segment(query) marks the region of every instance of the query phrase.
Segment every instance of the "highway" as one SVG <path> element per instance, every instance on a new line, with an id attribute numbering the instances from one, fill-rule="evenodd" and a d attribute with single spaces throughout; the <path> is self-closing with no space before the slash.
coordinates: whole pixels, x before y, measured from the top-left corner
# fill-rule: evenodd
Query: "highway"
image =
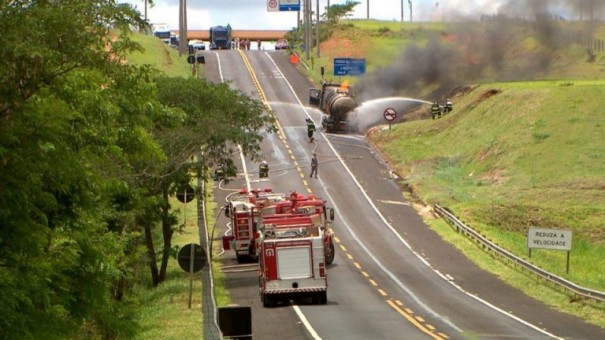
<path id="1" fill-rule="evenodd" d="M 266 102 L 279 122 L 279 134 L 267 134 L 262 144 L 263 157 L 270 165 L 269 178 L 260 181 L 257 174 L 258 163 L 243 158 L 239 168 L 241 173 L 250 172 L 248 177 L 242 176 L 213 190 L 218 203 L 224 202 L 227 195 L 248 185 L 254 188 L 270 187 L 277 192 L 311 193 L 326 200 L 335 211 L 336 260 L 328 269 L 329 284 L 327 305 L 284 305 L 265 309 L 260 303 L 255 266 L 241 266 L 242 271 L 226 273 L 227 283 L 234 303 L 253 308 L 253 334 L 256 339 L 550 339 L 605 339 L 605 330 L 588 324 L 577 318 L 554 311 L 500 281 L 493 275 L 482 271 L 425 225 L 420 215 L 403 196 L 387 165 L 361 135 L 325 134 L 319 129 L 316 133 L 314 143 L 310 143 L 306 134 L 305 118 L 310 117 L 320 127 L 321 113 L 306 106 L 309 90 L 312 85 L 289 64 L 287 56 L 282 51 L 206 51 L 205 77 L 213 82 L 227 81 L 234 88 Z M 319 179 L 308 177 L 311 155 L 315 151 L 319 160 Z M 225 267 L 237 265 L 233 251 L 228 251 L 221 255 Z M 217 223 L 222 235 L 226 230 L 226 218 L 221 217 Z"/>

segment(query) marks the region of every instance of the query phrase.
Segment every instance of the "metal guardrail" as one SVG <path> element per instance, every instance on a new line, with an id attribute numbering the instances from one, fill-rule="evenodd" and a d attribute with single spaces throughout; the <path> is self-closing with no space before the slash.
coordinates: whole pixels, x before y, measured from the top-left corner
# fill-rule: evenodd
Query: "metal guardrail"
<path id="1" fill-rule="evenodd" d="M 498 246 L 471 228 L 467 226 L 462 222 L 452 213 L 445 208 L 435 204 L 433 209 L 449 223 L 455 226 L 457 231 L 473 238 L 488 250 L 507 259 L 515 264 L 548 281 L 578 296 L 600 302 L 605 302 L 605 292 L 598 291 L 586 288 L 578 285 L 565 279 L 540 268 L 532 264 L 504 249 Z"/>
<path id="2" fill-rule="evenodd" d="M 210 256 L 207 256 L 207 266 L 201 269 L 202 295 L 201 307 L 203 328 L 203 339 L 213 340 L 215 339 L 219 340 L 223 338 L 217 319 L 217 308 L 214 293 L 214 281 L 212 269 L 212 260 Z M 200 244 L 207 252 L 207 254 L 211 255 L 212 249 L 208 248 L 211 243 L 209 241 L 207 220 L 205 180 L 203 176 L 198 176 L 198 188 L 202 188 L 196 191 L 197 201 L 198 226 L 200 237 Z"/>

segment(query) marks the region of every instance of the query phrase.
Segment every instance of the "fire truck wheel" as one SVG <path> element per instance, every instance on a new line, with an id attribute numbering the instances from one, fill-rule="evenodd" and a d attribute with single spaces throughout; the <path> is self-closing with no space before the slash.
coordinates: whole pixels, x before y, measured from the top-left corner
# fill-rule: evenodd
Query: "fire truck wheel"
<path id="1" fill-rule="evenodd" d="M 334 245 L 332 241 L 330 241 L 328 249 L 326 251 L 326 263 L 327 265 L 331 265 L 333 263 L 335 256 L 335 249 Z"/>
<path id="2" fill-rule="evenodd" d="M 261 300 L 263 304 L 264 307 L 270 307 L 274 306 L 274 300 L 272 296 L 264 294 L 261 293 Z"/>
<path id="3" fill-rule="evenodd" d="M 317 299 L 319 304 L 323 305 L 327 304 L 327 292 L 324 291 L 324 292 L 319 293 Z"/>

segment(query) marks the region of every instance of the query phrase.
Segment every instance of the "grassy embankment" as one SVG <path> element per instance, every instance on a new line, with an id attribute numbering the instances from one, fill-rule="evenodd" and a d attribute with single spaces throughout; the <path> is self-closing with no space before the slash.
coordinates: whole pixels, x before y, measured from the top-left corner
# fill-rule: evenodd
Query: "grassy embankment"
<path id="1" fill-rule="evenodd" d="M 604 71 L 603 54 L 599 55 L 595 63 L 585 63 L 585 49 L 579 46 L 557 51 L 555 63 L 548 73 L 539 76 L 547 81 L 504 83 L 482 83 L 467 94 L 456 98 L 454 112 L 440 120 L 413 121 L 370 134 L 370 139 L 389 161 L 421 202 L 428 204 L 438 203 L 451 209 L 468 224 L 501 246 L 549 271 L 589 288 L 605 291 L 605 148 L 605 81 L 597 80 Z M 319 66 L 326 66 L 326 74 L 331 74 L 333 57 L 366 58 L 369 72 L 376 66 L 395 62 L 400 49 L 413 42 L 421 43 L 428 31 L 448 31 L 442 24 L 406 24 L 370 21 L 352 21 L 350 26 L 337 32 L 333 41 L 322 43 L 322 58 L 315 62 L 315 69 L 308 74 L 311 79 L 319 81 Z M 584 304 L 498 261 L 494 260 L 472 242 L 457 234 L 445 222 L 427 216 L 426 222 L 445 239 L 454 244 L 482 267 L 494 273 L 512 285 L 556 308 L 578 315 L 605 328 L 605 307 L 601 304 Z M 529 259 L 525 233 L 529 226 L 573 231 L 570 272 L 566 273 L 566 252 L 535 250 Z M 520 48 L 532 48 L 532 38 L 524 37 Z M 605 34 L 601 28 L 594 33 L 602 38 Z M 357 78 L 344 78 L 353 85 Z"/>
<path id="2" fill-rule="evenodd" d="M 199 274 L 194 275 L 192 305 L 191 309 L 188 308 L 189 294 L 189 274 L 181 269 L 178 264 L 176 258 L 171 258 L 167 270 L 167 280 L 154 289 L 147 281 L 138 287 L 139 298 L 141 302 L 140 316 L 139 320 L 142 330 L 137 338 L 144 339 L 186 339 L 201 338 L 203 326 L 201 308 L 201 280 Z M 167 46 L 157 38 L 135 34 L 133 39 L 142 45 L 145 49 L 144 53 L 135 53 L 128 58 L 128 62 L 139 65 L 146 64 L 151 65 L 168 76 L 190 77 L 191 69 L 184 57 L 179 59 L 177 51 Z M 185 225 L 182 233 L 175 233 L 173 239 L 173 246 L 181 247 L 190 243 L 200 244 L 197 222 L 197 214 L 195 201 L 185 205 L 173 198 L 171 205 L 180 211 L 180 223 Z M 219 261 L 214 260 L 213 264 L 215 283 L 215 294 L 219 307 L 229 304 L 229 296 L 222 283 L 224 277 L 218 269 L 220 265 Z M 207 217 L 209 227 L 214 224 L 215 218 L 212 214 L 216 207 L 210 201 L 207 208 L 209 213 Z M 213 254 L 217 253 L 219 245 L 215 243 Z M 160 244 L 161 237 L 158 233 L 155 240 Z M 212 196 L 211 183 L 207 189 Z"/>

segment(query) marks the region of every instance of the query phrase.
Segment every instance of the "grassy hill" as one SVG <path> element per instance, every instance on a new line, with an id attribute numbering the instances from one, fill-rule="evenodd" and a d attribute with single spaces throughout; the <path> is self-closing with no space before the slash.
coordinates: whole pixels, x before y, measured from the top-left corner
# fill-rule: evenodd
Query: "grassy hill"
<path id="1" fill-rule="evenodd" d="M 339 25 L 330 39 L 321 44 L 321 58 L 314 61 L 314 69 L 307 72 L 312 80 L 319 81 L 318 66 L 324 66 L 328 75 L 332 74 L 331 60 L 335 57 L 366 58 L 368 73 L 360 78 L 345 77 L 337 79 L 351 84 L 361 93 L 360 100 L 393 95 L 444 101 L 446 95 L 453 96 L 454 112 L 438 120 L 417 120 L 395 125 L 390 129 L 375 129 L 367 136 L 404 180 L 400 182 L 410 198 L 425 204 L 438 203 L 449 208 L 465 222 L 505 248 L 545 269 L 586 287 L 605 291 L 605 138 L 605 65 L 604 24 L 550 22 L 548 30 L 529 23 L 511 24 L 509 28 L 499 23 L 447 24 L 441 23 L 421 23 L 417 24 L 355 20 Z M 579 315 L 605 328 L 605 307 L 601 305 L 585 305 L 493 260 L 455 233 L 443 222 L 427 215 L 427 223 L 479 264 L 513 285 L 557 308 Z M 570 272 L 566 273 L 565 252 L 539 250 L 529 259 L 525 236 L 528 227 L 573 230 Z"/>

